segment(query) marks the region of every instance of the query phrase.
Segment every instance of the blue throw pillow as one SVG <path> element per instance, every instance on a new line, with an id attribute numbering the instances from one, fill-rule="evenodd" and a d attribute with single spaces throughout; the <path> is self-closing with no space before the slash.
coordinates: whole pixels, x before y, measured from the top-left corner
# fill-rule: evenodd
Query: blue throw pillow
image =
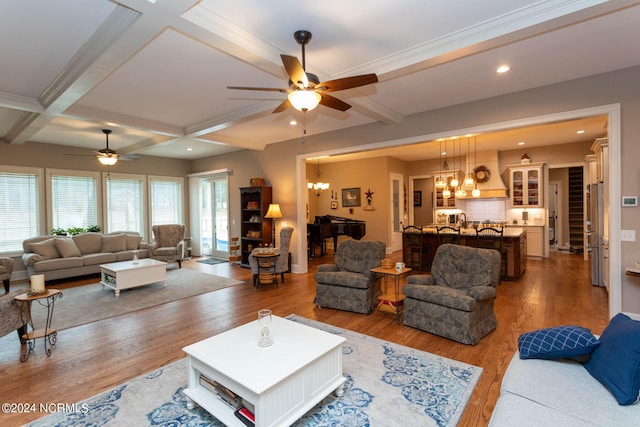
<path id="1" fill-rule="evenodd" d="M 522 334 L 518 339 L 518 347 L 521 359 L 548 359 L 571 358 L 588 355 L 592 353 L 600 343 L 588 329 L 577 326 L 560 326 L 558 327 L 548 328 L 534 331 Z"/>
<path id="2" fill-rule="evenodd" d="M 605 386 L 614 396 L 620 405 L 629 405 L 637 402 L 640 391 L 640 322 L 631 319 L 623 314 L 618 314 L 612 318 L 610 322 L 601 335 L 600 340 L 601 345 L 593 352 L 589 361 L 584 365 L 588 372 Z"/>

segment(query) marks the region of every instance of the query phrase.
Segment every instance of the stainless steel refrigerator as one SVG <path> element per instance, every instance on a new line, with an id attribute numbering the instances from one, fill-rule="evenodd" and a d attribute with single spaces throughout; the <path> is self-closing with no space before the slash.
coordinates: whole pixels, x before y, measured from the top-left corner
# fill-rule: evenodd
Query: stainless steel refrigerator
<path id="1" fill-rule="evenodd" d="M 591 269 L 592 286 L 605 286 L 602 274 L 602 262 L 601 245 L 604 235 L 604 217 L 603 194 L 603 183 L 596 183 L 594 184 L 589 184 L 587 194 L 588 206 L 586 226 L 586 234 L 588 241 L 588 246 L 590 255 Z"/>

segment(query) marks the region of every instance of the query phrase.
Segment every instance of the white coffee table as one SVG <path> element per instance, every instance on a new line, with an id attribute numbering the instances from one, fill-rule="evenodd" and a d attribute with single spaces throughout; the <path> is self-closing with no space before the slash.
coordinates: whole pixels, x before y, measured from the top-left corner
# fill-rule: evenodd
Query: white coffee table
<path id="1" fill-rule="evenodd" d="M 101 284 L 110 288 L 114 289 L 117 298 L 122 290 L 159 282 L 163 282 L 166 287 L 166 262 L 156 260 L 148 258 L 144 258 L 139 260 L 136 265 L 131 261 L 124 261 L 100 265 L 101 271 Z"/>
<path id="2" fill-rule="evenodd" d="M 259 347 L 257 320 L 183 348 L 188 357 L 188 387 L 185 391 L 188 409 L 192 409 L 195 402 L 227 426 L 245 426 L 234 414 L 234 409 L 201 385 L 199 379 L 201 374 L 229 389 L 243 398 L 249 408 L 253 406 L 257 427 L 270 426 L 287 426 L 293 423 L 334 390 L 337 396 L 343 395 L 342 346 L 345 338 L 278 317 L 274 315 L 271 328 L 274 344 L 268 347 Z"/>

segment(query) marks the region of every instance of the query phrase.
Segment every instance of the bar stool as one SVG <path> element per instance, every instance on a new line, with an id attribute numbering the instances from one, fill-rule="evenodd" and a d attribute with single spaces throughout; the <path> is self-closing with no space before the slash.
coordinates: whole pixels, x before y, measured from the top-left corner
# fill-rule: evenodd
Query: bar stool
<path id="1" fill-rule="evenodd" d="M 460 236 L 460 228 L 453 227 L 449 226 L 438 226 L 437 229 L 438 244 L 441 245 L 447 243 L 455 244 L 459 244 Z"/>
<path id="2" fill-rule="evenodd" d="M 508 254 L 507 249 L 504 244 L 504 229 L 501 225 L 500 227 L 485 227 L 476 229 L 477 243 L 478 248 L 492 249 L 496 250 L 500 253 L 502 261 L 501 262 L 501 280 L 507 278 L 508 270 Z"/>
<path id="3" fill-rule="evenodd" d="M 403 227 L 403 239 L 404 243 L 403 252 L 403 257 L 405 266 L 421 272 L 426 268 L 430 272 L 430 262 L 431 258 L 430 253 L 430 245 L 425 242 L 422 227 L 418 227 L 414 225 Z"/>

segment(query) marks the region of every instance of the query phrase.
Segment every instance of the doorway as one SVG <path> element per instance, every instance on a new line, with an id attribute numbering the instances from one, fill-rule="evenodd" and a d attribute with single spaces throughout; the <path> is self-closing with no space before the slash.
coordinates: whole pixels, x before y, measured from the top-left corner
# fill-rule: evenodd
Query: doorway
<path id="1" fill-rule="evenodd" d="M 433 216 L 433 196 L 434 180 L 432 175 L 426 176 L 409 176 L 409 191 L 413 196 L 413 202 L 409 204 L 409 225 L 426 226 L 435 223 Z"/>
<path id="2" fill-rule="evenodd" d="M 200 245 L 202 255 L 212 256 L 213 257 L 227 259 L 229 254 L 228 199 L 228 179 L 225 175 L 224 177 L 203 177 L 200 182 Z"/>
<path id="3" fill-rule="evenodd" d="M 547 114 L 510 121 L 486 124 L 469 128 L 448 130 L 448 134 L 475 133 L 485 133 L 504 129 L 523 128 L 528 126 L 600 115 L 607 115 L 609 143 L 609 154 L 607 163 L 610 171 L 614 171 L 607 186 L 609 192 L 607 200 L 620 200 L 621 194 L 621 179 L 619 175 L 621 160 L 620 152 L 621 142 L 621 118 L 620 103 Z M 303 228 L 306 221 L 305 191 L 307 191 L 306 182 L 306 171 L 305 158 L 328 154 L 328 151 L 320 151 L 297 156 L 298 162 L 296 174 L 297 178 L 298 211 L 297 222 Z M 609 220 L 607 227 L 609 240 L 616 243 L 609 247 L 609 260 L 612 265 L 618 265 L 621 259 L 620 234 L 620 205 L 612 202 L 609 206 Z M 619 313 L 622 308 L 622 275 L 609 275 L 610 284 L 609 313 Z M 385 148 L 399 146 L 407 144 L 407 138 L 399 140 L 389 140 L 382 144 L 345 147 L 332 150 L 332 155 L 349 153 L 371 149 Z M 300 273 L 308 270 L 304 237 L 301 233 L 298 237 L 298 259 L 302 261 L 298 265 Z M 419 139 L 424 141 L 435 140 L 442 136 L 442 132 L 420 135 Z M 418 136 L 414 136 L 413 141 L 418 141 Z"/>
<path id="4" fill-rule="evenodd" d="M 402 250 L 402 229 L 404 221 L 405 205 L 405 201 L 406 197 L 404 193 L 403 176 L 399 174 L 394 174 L 390 174 L 391 204 L 391 236 L 390 240 L 391 244 L 387 251 L 389 252 L 393 252 Z"/>

